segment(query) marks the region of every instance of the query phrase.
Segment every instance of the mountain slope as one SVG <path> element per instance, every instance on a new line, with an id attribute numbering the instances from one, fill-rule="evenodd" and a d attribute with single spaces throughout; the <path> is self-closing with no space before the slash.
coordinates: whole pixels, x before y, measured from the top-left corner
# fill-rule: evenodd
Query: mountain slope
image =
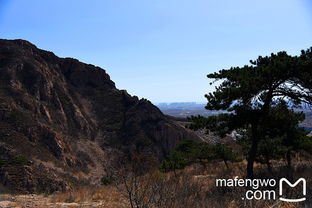
<path id="1" fill-rule="evenodd" d="M 146 100 L 129 95 L 126 91 L 117 89 L 107 73 L 101 68 L 70 58 L 59 58 L 50 52 L 38 49 L 32 44 L 23 40 L 0 40 L 0 180 L 2 188 L 22 192 L 51 192 L 69 189 L 78 185 L 99 184 L 100 179 L 105 175 L 105 166 L 115 157 L 122 154 L 130 155 L 139 150 L 152 153 L 156 158 L 161 159 L 180 141 L 184 139 L 199 139 L 196 135 L 180 126 L 162 114 L 159 109 Z"/>

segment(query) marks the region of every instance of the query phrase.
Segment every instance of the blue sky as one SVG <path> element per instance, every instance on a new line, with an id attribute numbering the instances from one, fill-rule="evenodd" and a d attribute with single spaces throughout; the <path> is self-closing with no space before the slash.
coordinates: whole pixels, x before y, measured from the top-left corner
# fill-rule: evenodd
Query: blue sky
<path id="1" fill-rule="evenodd" d="M 0 0 L 0 38 L 13 39 L 19 38 L 29 40 L 40 48 L 52 51 L 57 55 L 63 57 L 72 57 L 104 68 L 115 82 L 118 88 L 125 89 L 131 94 L 157 102 L 205 101 L 204 94 L 213 90 L 206 75 L 219 69 L 248 64 L 250 59 L 255 59 L 259 55 L 267 55 L 273 52 L 285 50 L 292 54 L 298 54 L 300 50 L 312 46 L 312 6 L 309 0 L 163 0 L 47 0 Z"/>

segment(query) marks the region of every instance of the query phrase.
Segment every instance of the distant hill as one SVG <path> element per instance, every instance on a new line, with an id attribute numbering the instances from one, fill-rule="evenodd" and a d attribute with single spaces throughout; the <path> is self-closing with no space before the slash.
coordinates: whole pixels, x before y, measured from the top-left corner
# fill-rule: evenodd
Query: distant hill
<path id="1" fill-rule="evenodd" d="M 198 115 L 207 116 L 217 114 L 221 112 L 219 111 L 207 111 L 205 108 L 206 104 L 202 103 L 190 102 L 176 102 L 172 103 L 161 103 L 157 104 L 157 107 L 165 114 L 176 117 L 188 117 L 194 115 Z"/>
<path id="2" fill-rule="evenodd" d="M 190 116 L 197 115 L 208 116 L 217 114 L 223 111 L 209 111 L 205 109 L 206 104 L 202 103 L 190 102 L 175 102 L 173 103 L 161 103 L 157 104 L 158 107 L 164 114 L 176 117 L 180 117 L 185 118 Z M 298 111 L 302 111 L 305 113 L 306 117 L 305 121 L 301 123 L 301 125 L 300 126 L 305 128 L 310 131 L 312 131 L 312 110 L 308 108 L 304 108 L 306 109 L 297 109 Z"/>
<path id="3" fill-rule="evenodd" d="M 312 132 L 312 112 L 307 112 L 307 111 L 305 112 L 306 118 L 304 121 L 305 122 L 302 122 L 301 126 Z"/>

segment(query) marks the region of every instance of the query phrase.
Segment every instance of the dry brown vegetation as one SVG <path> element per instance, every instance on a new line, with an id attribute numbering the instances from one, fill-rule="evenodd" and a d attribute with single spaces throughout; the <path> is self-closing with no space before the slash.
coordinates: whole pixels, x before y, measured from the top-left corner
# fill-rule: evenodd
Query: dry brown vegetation
<path id="1" fill-rule="evenodd" d="M 305 177 L 307 180 L 308 188 L 307 192 L 308 194 L 306 203 L 285 203 L 278 200 L 275 201 L 271 200 L 241 200 L 246 190 L 245 188 L 239 188 L 215 187 L 215 180 L 218 178 L 232 178 L 236 176 L 243 178 L 245 174 L 246 161 L 239 163 L 232 163 L 228 169 L 222 162 L 209 164 L 205 166 L 196 164 L 174 173 L 162 173 L 157 170 L 145 175 L 137 175 L 128 169 L 127 173 L 123 172 L 123 176 L 119 176 L 119 182 L 114 185 L 106 186 L 95 190 L 83 189 L 76 192 L 54 195 L 52 198 L 54 202 L 60 201 L 71 202 L 96 201 L 106 201 L 108 204 L 114 202 L 117 207 L 148 208 L 178 208 L 182 207 L 191 208 L 222 208 L 226 207 L 235 208 L 240 207 L 245 208 L 281 208 L 283 207 L 288 208 L 311 207 L 311 197 L 309 194 L 312 190 L 308 187 L 311 182 L 311 163 L 308 161 L 302 162 L 298 162 L 295 168 L 295 177 Z M 260 164 L 256 164 L 256 173 L 259 178 L 273 178 L 278 179 L 285 174 L 285 170 L 283 161 L 275 161 L 274 166 L 274 176 L 268 175 L 266 167 Z M 296 191 L 292 194 L 296 196 Z M 111 195 L 107 194 L 111 191 Z"/>
<path id="2" fill-rule="evenodd" d="M 243 178 L 245 174 L 246 161 L 238 163 L 232 163 L 228 169 L 222 162 L 208 164 L 205 166 L 199 164 L 195 164 L 182 170 L 178 170 L 175 175 L 173 172 L 167 173 L 163 173 L 156 170 L 144 175 L 135 174 L 133 170 L 126 173 L 122 172 L 123 176 L 118 175 L 119 181 L 107 186 L 102 186 L 95 188 L 82 188 L 74 191 L 44 196 L 33 195 L 28 197 L 26 196 L 21 197 L 15 196 L 15 207 L 46 207 L 85 207 L 138 208 L 225 208 L 288 208 L 311 207 L 311 186 L 308 185 L 312 183 L 311 176 L 311 161 L 298 161 L 295 166 L 295 177 L 306 177 L 308 186 L 306 204 L 302 203 L 284 203 L 278 200 L 274 201 L 270 200 L 253 200 L 249 201 L 241 199 L 246 190 L 242 188 L 215 187 L 215 178 L 232 178 L 236 176 Z M 273 164 L 275 176 L 269 176 L 265 165 L 256 164 L 256 173 L 259 178 L 274 178 L 278 179 L 283 176 L 285 170 L 283 161 L 277 161 Z"/>
<path id="3" fill-rule="evenodd" d="M 90 188 L 85 188 L 79 189 L 75 191 L 56 194 L 50 196 L 50 202 L 53 203 L 63 202 L 70 203 L 76 203 L 81 205 L 86 204 L 91 204 L 95 207 L 119 208 L 128 207 L 128 203 L 127 199 L 123 197 L 119 191 L 117 191 L 115 187 L 111 186 L 104 186 L 106 187 Z"/>

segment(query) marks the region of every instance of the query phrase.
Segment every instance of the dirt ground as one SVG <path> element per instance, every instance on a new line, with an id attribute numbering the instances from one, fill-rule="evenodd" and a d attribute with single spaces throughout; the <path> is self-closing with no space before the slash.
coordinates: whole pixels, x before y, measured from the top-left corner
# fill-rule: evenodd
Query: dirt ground
<path id="1" fill-rule="evenodd" d="M 85 208 L 83 207 L 90 208 L 124 208 L 128 207 L 128 203 L 122 200 L 98 200 L 92 201 L 70 202 L 58 202 L 54 201 L 52 196 L 36 195 L 0 195 L 0 208 L 66 208 L 79 208 Z"/>

